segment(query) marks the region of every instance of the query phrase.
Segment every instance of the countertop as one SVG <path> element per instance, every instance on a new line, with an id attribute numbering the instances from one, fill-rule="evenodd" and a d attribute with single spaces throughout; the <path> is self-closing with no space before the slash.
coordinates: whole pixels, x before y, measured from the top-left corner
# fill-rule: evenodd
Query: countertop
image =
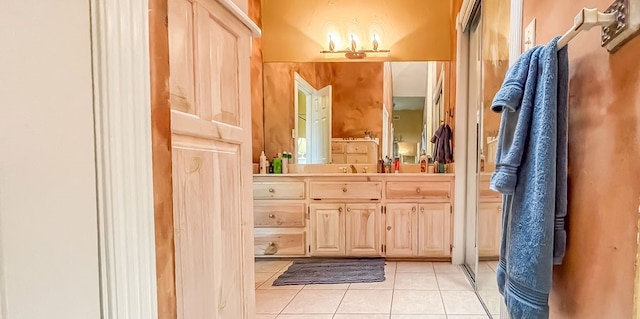
<path id="1" fill-rule="evenodd" d="M 253 174 L 254 177 L 320 177 L 400 177 L 398 178 L 407 177 L 435 177 L 439 176 L 444 177 L 453 177 L 456 175 L 452 173 L 396 173 L 330 173 L 290 173 L 288 174 Z"/>

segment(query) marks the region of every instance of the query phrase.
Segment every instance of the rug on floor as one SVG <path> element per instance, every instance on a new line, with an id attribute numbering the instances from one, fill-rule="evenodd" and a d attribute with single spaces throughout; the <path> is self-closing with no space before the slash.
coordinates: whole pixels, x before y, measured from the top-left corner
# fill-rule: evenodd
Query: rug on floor
<path id="1" fill-rule="evenodd" d="M 361 258 L 359 259 L 296 259 L 289 268 L 274 281 L 273 286 L 320 284 L 364 283 L 381 282 L 385 280 L 385 275 L 384 270 L 385 262 L 384 258 Z"/>

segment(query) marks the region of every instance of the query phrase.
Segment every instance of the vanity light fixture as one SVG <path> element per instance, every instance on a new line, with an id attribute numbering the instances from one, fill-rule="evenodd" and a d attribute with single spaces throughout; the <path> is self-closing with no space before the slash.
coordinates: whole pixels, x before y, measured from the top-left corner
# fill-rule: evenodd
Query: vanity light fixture
<path id="1" fill-rule="evenodd" d="M 373 38 L 372 43 L 373 49 L 366 50 L 362 49 L 357 51 L 357 44 L 354 36 L 352 33 L 350 43 L 350 48 L 343 50 L 335 50 L 335 43 L 331 35 L 329 35 L 329 50 L 319 51 L 324 54 L 337 53 L 344 53 L 346 58 L 351 59 L 362 59 L 366 57 L 368 53 L 387 53 L 391 50 L 378 50 L 379 42 L 376 34 L 373 34 Z"/>

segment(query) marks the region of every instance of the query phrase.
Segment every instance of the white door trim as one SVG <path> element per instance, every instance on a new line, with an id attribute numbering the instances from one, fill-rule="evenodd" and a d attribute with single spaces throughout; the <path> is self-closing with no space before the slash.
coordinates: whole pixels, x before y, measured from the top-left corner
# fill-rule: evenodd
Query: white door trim
<path id="1" fill-rule="evenodd" d="M 456 28 L 457 32 L 456 82 L 455 130 L 454 135 L 456 143 L 454 150 L 455 165 L 456 166 L 454 196 L 455 200 L 454 207 L 454 233 L 452 259 L 452 264 L 464 264 L 465 256 L 465 246 L 466 230 L 465 226 L 467 202 L 466 196 L 467 178 L 466 174 L 467 162 L 467 147 L 468 143 L 467 138 L 468 127 L 467 122 L 468 116 L 468 70 L 469 50 L 468 46 L 469 38 L 469 34 L 464 32 L 464 24 L 465 19 L 461 12 L 457 18 Z"/>
<path id="2" fill-rule="evenodd" d="M 102 319 L 129 318 L 157 318 L 157 299 L 152 166 L 149 40 L 148 0 L 91 0 L 91 6 L 95 127 L 98 201 L 98 215 L 102 311 Z"/>

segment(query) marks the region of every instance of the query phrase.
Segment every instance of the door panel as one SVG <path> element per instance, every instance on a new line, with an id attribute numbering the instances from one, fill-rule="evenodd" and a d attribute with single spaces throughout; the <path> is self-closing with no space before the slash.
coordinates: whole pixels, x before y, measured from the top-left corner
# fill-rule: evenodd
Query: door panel
<path id="1" fill-rule="evenodd" d="M 446 204 L 419 204 L 419 211 L 418 231 L 419 235 L 419 256 L 428 257 L 447 257 L 451 255 L 451 250 L 450 246 L 451 238 L 451 206 L 447 202 Z"/>
<path id="2" fill-rule="evenodd" d="M 388 204 L 386 207 L 386 256 L 393 257 L 416 257 L 418 252 L 417 245 L 418 238 L 417 229 L 417 204 Z"/>
<path id="3" fill-rule="evenodd" d="M 501 210 L 502 202 L 490 202 L 484 203 L 480 202 L 478 209 L 478 252 L 479 258 L 495 257 L 499 257 L 499 253 L 501 236 L 501 227 L 502 221 Z"/>
<path id="4" fill-rule="evenodd" d="M 375 256 L 380 255 L 380 241 L 378 232 L 379 228 L 379 213 L 380 209 L 378 204 L 346 204 L 346 250 L 348 256 Z"/>
<path id="5" fill-rule="evenodd" d="M 176 291 L 178 319 L 203 318 L 249 318 L 254 311 L 253 252 L 253 224 L 251 158 L 250 87 L 249 79 L 250 31 L 222 6 L 215 2 L 169 0 L 169 49 L 171 68 L 170 90 L 172 97 L 186 95 L 183 99 L 171 104 L 172 112 L 171 124 L 172 136 L 174 208 L 176 260 Z"/>
<path id="6" fill-rule="evenodd" d="M 316 256 L 345 256 L 345 219 L 344 212 L 345 208 L 343 204 L 311 204 L 310 209 L 311 241 L 310 239 L 311 249 L 311 255 Z"/>

